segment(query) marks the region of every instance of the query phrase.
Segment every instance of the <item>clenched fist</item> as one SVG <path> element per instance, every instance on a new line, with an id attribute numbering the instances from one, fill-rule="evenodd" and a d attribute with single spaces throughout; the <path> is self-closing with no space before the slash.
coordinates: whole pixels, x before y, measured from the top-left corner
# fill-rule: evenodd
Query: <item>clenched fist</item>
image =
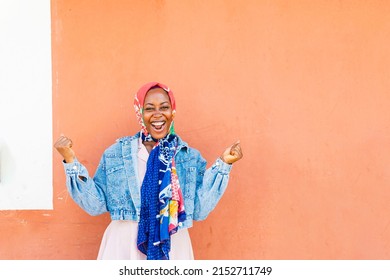
<path id="1" fill-rule="evenodd" d="M 243 155 L 240 144 L 240 141 L 238 141 L 226 149 L 223 153 L 220 158 L 226 163 L 231 164 L 239 160 L 243 157 Z"/>
<path id="2" fill-rule="evenodd" d="M 54 147 L 62 156 L 64 159 L 66 163 L 70 163 L 74 161 L 75 155 L 75 153 L 72 148 L 73 144 L 72 140 L 69 138 L 65 136 L 62 136 L 55 142 Z"/>

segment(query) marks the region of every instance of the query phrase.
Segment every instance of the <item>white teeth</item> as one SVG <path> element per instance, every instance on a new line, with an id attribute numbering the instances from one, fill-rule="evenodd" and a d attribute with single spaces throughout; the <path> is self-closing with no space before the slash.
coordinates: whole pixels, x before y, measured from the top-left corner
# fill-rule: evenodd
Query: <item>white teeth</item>
<path id="1" fill-rule="evenodd" d="M 165 123 L 163 122 L 153 122 L 152 124 L 155 126 L 161 126 Z"/>

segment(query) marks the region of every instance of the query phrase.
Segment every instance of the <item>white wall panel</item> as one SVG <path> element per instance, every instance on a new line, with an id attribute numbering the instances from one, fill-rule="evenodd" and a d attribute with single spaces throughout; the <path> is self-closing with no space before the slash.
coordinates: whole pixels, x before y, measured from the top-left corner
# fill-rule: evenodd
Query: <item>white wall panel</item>
<path id="1" fill-rule="evenodd" d="M 50 0 L 31 1 L 27 0 L 0 0 L 0 209 L 52 209 L 52 101 L 51 46 Z"/>

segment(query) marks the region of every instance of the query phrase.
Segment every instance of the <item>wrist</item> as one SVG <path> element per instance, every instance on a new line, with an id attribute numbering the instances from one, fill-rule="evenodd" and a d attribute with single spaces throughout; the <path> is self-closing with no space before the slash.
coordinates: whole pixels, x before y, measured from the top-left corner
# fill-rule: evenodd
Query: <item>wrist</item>
<path id="1" fill-rule="evenodd" d="M 66 157 L 68 158 L 64 158 L 65 163 L 73 163 L 74 161 L 74 157 Z"/>
<path id="2" fill-rule="evenodd" d="M 223 162 L 227 164 L 231 164 L 231 163 L 227 161 L 222 157 L 224 156 L 220 156 L 219 159 Z"/>

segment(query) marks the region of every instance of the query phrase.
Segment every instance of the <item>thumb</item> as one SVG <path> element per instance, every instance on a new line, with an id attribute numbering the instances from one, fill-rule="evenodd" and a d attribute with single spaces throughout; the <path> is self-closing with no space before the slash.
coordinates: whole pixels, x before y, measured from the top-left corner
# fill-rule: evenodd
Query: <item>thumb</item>
<path id="1" fill-rule="evenodd" d="M 233 149 L 240 145 L 240 140 L 237 140 L 235 143 L 230 146 L 230 150 L 234 150 Z"/>

